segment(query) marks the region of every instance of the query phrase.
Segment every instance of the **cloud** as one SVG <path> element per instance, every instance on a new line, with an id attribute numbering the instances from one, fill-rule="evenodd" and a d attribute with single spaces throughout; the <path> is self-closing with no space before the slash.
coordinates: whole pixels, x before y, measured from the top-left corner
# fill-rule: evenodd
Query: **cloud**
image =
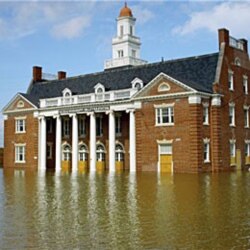
<path id="1" fill-rule="evenodd" d="M 144 24 L 148 22 L 153 18 L 154 18 L 154 13 L 151 11 L 147 9 L 142 7 L 143 6 L 135 5 L 137 6 L 132 6 L 131 8 L 133 11 L 133 15 L 136 17 L 138 25 L 139 24 Z"/>
<path id="2" fill-rule="evenodd" d="M 95 2 L 45 2 L 33 1 L 35 2 L 10 2 L 4 3 L 0 2 L 0 40 L 17 39 L 23 37 L 28 36 L 44 29 L 45 31 L 49 31 L 54 37 L 72 39 L 77 37 L 91 24 L 91 15 Z M 63 29 L 63 25 L 65 25 L 65 29 Z"/>
<path id="3" fill-rule="evenodd" d="M 56 37 L 57 38 L 59 38 L 64 39 L 62 38 L 70 39 L 75 38 L 81 36 L 82 33 L 84 29 L 88 27 L 90 24 L 90 17 L 83 17 L 79 16 L 81 17 L 76 17 L 69 20 L 65 22 L 54 26 L 51 31 L 52 35 Z"/>
<path id="4" fill-rule="evenodd" d="M 249 27 L 250 19 L 250 2 L 223 2 L 225 3 L 220 3 L 214 6 L 207 10 L 192 12 L 189 17 L 188 21 L 182 25 L 174 28 L 172 31 L 176 34 L 185 35 L 196 32 L 198 30 L 202 29 L 206 29 L 212 32 L 217 32 L 217 29 L 222 28 L 226 28 L 230 30 L 235 36 L 250 36 L 250 31 Z"/>

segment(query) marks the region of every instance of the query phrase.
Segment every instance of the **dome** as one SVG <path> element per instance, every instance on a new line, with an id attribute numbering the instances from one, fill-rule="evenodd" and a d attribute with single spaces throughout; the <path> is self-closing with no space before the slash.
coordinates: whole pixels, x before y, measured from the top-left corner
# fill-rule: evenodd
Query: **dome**
<path id="1" fill-rule="evenodd" d="M 127 7 L 127 3 L 125 1 L 125 6 L 121 9 L 119 17 L 133 17 L 131 9 Z"/>

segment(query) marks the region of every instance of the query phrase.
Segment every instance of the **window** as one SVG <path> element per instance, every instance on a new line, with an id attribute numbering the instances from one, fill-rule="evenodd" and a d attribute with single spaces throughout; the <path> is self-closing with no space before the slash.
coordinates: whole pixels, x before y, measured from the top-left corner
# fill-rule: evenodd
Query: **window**
<path id="1" fill-rule="evenodd" d="M 79 146 L 79 161 L 87 161 L 88 159 L 88 153 L 86 145 L 83 144 Z"/>
<path id="2" fill-rule="evenodd" d="M 203 158 L 205 163 L 208 162 L 210 162 L 210 140 L 208 139 L 204 139 L 204 150 L 203 155 L 204 153 Z"/>
<path id="3" fill-rule="evenodd" d="M 163 83 L 160 84 L 158 88 L 158 92 L 163 92 L 171 90 L 170 89 L 170 87 L 168 83 L 163 82 Z"/>
<path id="4" fill-rule="evenodd" d="M 47 131 L 48 133 L 52 133 L 52 119 L 47 119 L 46 121 Z"/>
<path id="5" fill-rule="evenodd" d="M 158 108 L 156 110 L 156 125 L 173 125 L 174 123 L 174 111 L 172 106 L 168 106 L 170 107 L 166 107 Z"/>
<path id="6" fill-rule="evenodd" d="M 234 72 L 230 71 L 228 73 L 228 78 L 229 90 L 234 90 L 234 82 L 233 73 Z"/>
<path id="7" fill-rule="evenodd" d="M 124 150 L 122 145 L 121 144 L 117 144 L 116 146 L 115 153 L 115 161 L 122 162 L 124 161 Z"/>
<path id="8" fill-rule="evenodd" d="M 16 121 L 16 133 L 24 133 L 26 132 L 25 119 L 23 118 L 17 118 Z"/>
<path id="9" fill-rule="evenodd" d="M 120 27 L 120 36 L 123 36 L 124 32 L 124 28 L 122 24 Z"/>
<path id="10" fill-rule="evenodd" d="M 229 106 L 229 125 L 231 126 L 235 126 L 235 107 L 234 103 L 230 103 Z"/>
<path id="11" fill-rule="evenodd" d="M 24 107 L 24 103 L 21 99 L 19 102 L 18 100 L 17 107 L 19 108 L 23 108 Z"/>
<path id="12" fill-rule="evenodd" d="M 122 58 L 124 56 L 123 51 L 124 50 L 118 50 L 118 58 Z"/>
<path id="13" fill-rule="evenodd" d="M 119 136 L 120 136 L 122 132 L 121 127 L 121 116 L 119 115 L 118 114 L 115 118 L 115 127 L 116 135 Z"/>
<path id="14" fill-rule="evenodd" d="M 70 133 L 70 122 L 69 118 L 64 118 L 63 121 L 63 136 L 65 137 L 69 137 Z"/>
<path id="15" fill-rule="evenodd" d="M 47 148 L 46 152 L 47 156 L 47 159 L 52 159 L 52 143 L 47 143 Z"/>
<path id="16" fill-rule="evenodd" d="M 249 108 L 248 107 L 244 107 L 244 127 L 247 128 L 249 127 Z"/>
<path id="17" fill-rule="evenodd" d="M 250 142 L 245 142 L 245 157 L 250 157 Z"/>
<path id="18" fill-rule="evenodd" d="M 133 28 L 134 27 L 130 26 L 130 34 L 132 37 L 133 33 Z"/>
<path id="19" fill-rule="evenodd" d="M 230 139 L 230 164 L 231 166 L 235 166 L 236 164 L 236 156 L 235 158 L 236 154 L 236 140 L 232 139 L 231 141 Z"/>
<path id="20" fill-rule="evenodd" d="M 102 136 L 103 134 L 102 118 L 101 116 L 97 116 L 96 119 L 96 136 Z"/>
<path id="21" fill-rule="evenodd" d="M 25 145 L 24 145 L 19 144 L 15 145 L 15 162 L 18 163 L 25 163 Z"/>
<path id="22" fill-rule="evenodd" d="M 248 94 L 248 80 L 247 76 L 243 76 L 243 92 L 246 94 Z"/>
<path id="23" fill-rule="evenodd" d="M 241 63 L 239 58 L 237 58 L 239 57 L 235 58 L 235 65 L 237 66 L 241 66 Z"/>
<path id="24" fill-rule="evenodd" d="M 79 135 L 80 137 L 84 137 L 86 134 L 86 122 L 85 117 L 80 117 L 78 121 Z"/>
<path id="25" fill-rule="evenodd" d="M 63 158 L 62 156 L 63 160 L 64 161 L 70 161 L 71 159 L 71 147 L 67 144 L 63 146 L 63 152 L 62 150 Z"/>
<path id="26" fill-rule="evenodd" d="M 132 50 L 132 57 L 135 58 L 136 58 L 136 50 Z"/>
<path id="27" fill-rule="evenodd" d="M 105 149 L 103 145 L 102 144 L 98 144 L 100 145 L 97 145 L 96 153 L 97 161 L 105 161 Z"/>
<path id="28" fill-rule="evenodd" d="M 203 107 L 203 124 L 208 125 L 209 123 L 209 108 L 207 104 L 204 104 Z"/>

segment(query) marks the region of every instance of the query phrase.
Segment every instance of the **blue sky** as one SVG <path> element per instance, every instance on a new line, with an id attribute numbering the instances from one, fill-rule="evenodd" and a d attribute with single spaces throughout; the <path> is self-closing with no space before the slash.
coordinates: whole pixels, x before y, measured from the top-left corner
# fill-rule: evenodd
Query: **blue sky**
<path id="1" fill-rule="evenodd" d="M 0 108 L 2 109 L 17 92 L 26 92 L 32 73 L 32 65 L 42 66 L 44 72 L 54 74 L 58 71 L 62 70 L 66 71 L 68 76 L 84 74 L 103 70 L 103 64 L 105 60 L 111 58 L 111 40 L 116 32 L 116 18 L 125 1 L 27 1 L 0 2 Z M 137 35 L 141 38 L 142 45 L 141 50 L 141 58 L 152 62 L 159 61 L 163 56 L 165 60 L 190 56 L 211 53 L 218 51 L 217 29 L 224 27 L 229 29 L 231 35 L 237 38 L 244 38 L 249 39 L 250 35 L 250 2 L 241 1 L 157 1 L 126 1 L 137 19 L 136 30 Z M 2 116 L 0 116 L 0 147 L 3 140 L 3 125 Z"/>

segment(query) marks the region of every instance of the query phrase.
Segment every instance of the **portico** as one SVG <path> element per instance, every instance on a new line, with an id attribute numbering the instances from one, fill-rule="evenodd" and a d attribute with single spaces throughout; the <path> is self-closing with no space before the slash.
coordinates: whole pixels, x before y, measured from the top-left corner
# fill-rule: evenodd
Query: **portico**
<path id="1" fill-rule="evenodd" d="M 54 166 L 56 172 L 62 171 L 62 162 L 67 161 L 72 172 L 77 172 L 79 169 L 79 165 L 83 166 L 91 172 L 96 172 L 97 161 L 103 161 L 103 168 L 112 172 L 116 172 L 116 165 L 122 166 L 132 172 L 136 172 L 136 141 L 135 130 L 136 126 L 135 121 L 135 109 L 132 104 L 127 107 L 112 107 L 103 109 L 99 108 L 93 109 L 88 112 L 81 112 L 81 110 L 69 110 L 55 111 L 55 115 L 50 112 L 44 112 L 39 115 L 39 169 L 45 170 L 47 167 L 47 157 L 49 153 L 47 150 L 52 150 L 47 147 L 48 143 L 55 144 L 54 146 L 55 166 Z M 47 119 L 53 119 L 54 138 L 51 142 L 48 138 Z M 98 157 L 97 146 L 102 144 L 104 157 Z M 83 144 L 85 145 L 86 157 L 81 156 L 82 152 L 79 146 Z M 64 146 L 67 146 L 67 152 L 64 152 Z M 84 159 L 85 164 L 80 164 Z M 84 136 L 82 130 L 86 130 Z M 98 132 L 101 128 L 102 133 Z"/>

